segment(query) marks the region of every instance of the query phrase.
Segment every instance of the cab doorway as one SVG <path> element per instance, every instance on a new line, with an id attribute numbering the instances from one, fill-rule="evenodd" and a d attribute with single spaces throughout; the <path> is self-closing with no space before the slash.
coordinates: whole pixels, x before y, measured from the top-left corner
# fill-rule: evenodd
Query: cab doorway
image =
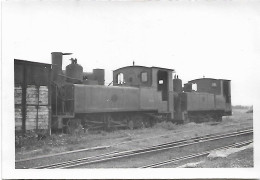
<path id="1" fill-rule="evenodd" d="M 157 90 L 162 92 L 162 101 L 168 101 L 168 72 L 166 71 L 159 70 L 157 74 Z"/>

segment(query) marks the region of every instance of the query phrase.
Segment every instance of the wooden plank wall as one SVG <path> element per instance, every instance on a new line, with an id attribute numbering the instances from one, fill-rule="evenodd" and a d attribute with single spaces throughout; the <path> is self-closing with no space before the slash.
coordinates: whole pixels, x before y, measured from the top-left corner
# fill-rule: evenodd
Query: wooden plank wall
<path id="1" fill-rule="evenodd" d="M 48 129 L 49 118 L 48 97 L 48 87 L 44 86 L 28 85 L 26 88 L 26 115 L 25 126 L 26 130 L 44 130 Z M 22 130 L 22 87 L 16 84 L 15 89 L 15 130 Z"/>
<path id="2" fill-rule="evenodd" d="M 22 87 L 20 86 L 15 86 L 15 92 L 14 90 L 15 96 L 15 130 L 22 130 Z"/>

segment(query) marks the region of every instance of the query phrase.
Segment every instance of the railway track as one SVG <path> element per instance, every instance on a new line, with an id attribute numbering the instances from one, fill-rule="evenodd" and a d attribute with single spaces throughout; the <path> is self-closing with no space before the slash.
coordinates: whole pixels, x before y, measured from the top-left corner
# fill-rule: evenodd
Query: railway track
<path id="1" fill-rule="evenodd" d="M 209 155 L 212 151 L 223 150 L 230 148 L 235 148 L 241 146 L 247 145 L 253 142 L 253 140 L 248 140 L 250 141 L 244 141 L 239 143 L 235 143 L 230 145 L 219 148 L 218 148 L 211 150 L 200 153 L 193 154 L 185 156 L 172 159 L 165 161 L 159 162 L 144 166 L 140 167 L 141 168 L 151 168 L 162 167 L 162 166 L 174 163 L 181 161 L 188 160 L 192 160 L 192 159 L 200 157 Z"/>
<path id="2" fill-rule="evenodd" d="M 253 129 L 244 129 L 246 130 L 242 130 L 234 132 L 222 134 L 218 134 L 202 136 L 188 139 L 184 139 L 156 145 L 149 147 L 132 150 L 119 152 L 113 152 L 97 155 L 99 156 L 93 156 L 64 162 L 52 164 L 43 166 L 33 167 L 33 169 L 46 169 L 61 168 L 59 169 L 66 168 L 71 168 L 86 165 L 103 162 L 111 160 L 113 160 L 121 158 L 125 158 L 142 154 L 157 152 L 174 148 L 183 147 L 195 144 L 217 140 L 233 137 L 236 137 L 246 135 L 253 134 Z"/>

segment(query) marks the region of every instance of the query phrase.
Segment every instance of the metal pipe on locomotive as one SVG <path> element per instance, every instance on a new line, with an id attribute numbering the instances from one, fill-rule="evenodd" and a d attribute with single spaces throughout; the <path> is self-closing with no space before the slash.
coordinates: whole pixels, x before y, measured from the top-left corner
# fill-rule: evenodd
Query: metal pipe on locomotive
<path id="1" fill-rule="evenodd" d="M 222 116 L 227 115 L 231 115 L 231 101 L 230 80 L 203 78 L 190 81 L 182 87 L 182 81 L 176 77 L 172 77 L 174 70 L 160 67 L 149 67 L 132 65 L 132 66 L 123 67 L 113 71 L 113 86 L 104 86 L 104 80 L 105 74 L 103 69 L 94 69 L 92 73 L 84 73 L 82 66 L 77 63 L 77 59 L 71 59 L 71 64 L 67 66 L 65 71 L 62 70 L 62 56 L 72 54 L 70 53 L 52 52 L 52 129 L 66 129 L 71 132 L 79 129 L 92 130 L 99 129 L 132 128 L 151 127 L 154 123 L 165 120 L 176 122 L 201 122 L 211 120 L 221 120 Z M 197 91 L 192 90 L 192 84 L 197 84 Z"/>

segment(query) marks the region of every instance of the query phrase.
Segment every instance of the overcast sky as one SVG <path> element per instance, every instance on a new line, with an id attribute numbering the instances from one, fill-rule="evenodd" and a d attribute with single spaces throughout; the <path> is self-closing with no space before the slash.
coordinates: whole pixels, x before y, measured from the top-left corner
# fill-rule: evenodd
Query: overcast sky
<path id="1" fill-rule="evenodd" d="M 52 2 L 48 1 L 8 1 L 3 3 L 2 31 L 3 59 L 3 80 L 5 76 L 13 77 L 13 58 L 47 63 L 51 63 L 51 52 L 57 51 L 74 53 L 64 58 L 64 67 L 71 61 L 67 60 L 72 57 L 78 59 L 78 63 L 82 65 L 85 71 L 90 71 L 94 68 L 104 68 L 106 75 L 106 85 L 112 81 L 112 71 L 121 67 L 131 65 L 134 59 L 136 65 L 149 66 L 155 66 L 175 69 L 177 73 L 184 83 L 190 80 L 204 77 L 213 78 L 230 79 L 232 84 L 232 104 L 237 105 L 253 105 L 256 100 L 256 95 L 260 90 L 259 82 L 260 54 L 260 1 L 184 1 L 110 2 L 62 1 Z"/>

